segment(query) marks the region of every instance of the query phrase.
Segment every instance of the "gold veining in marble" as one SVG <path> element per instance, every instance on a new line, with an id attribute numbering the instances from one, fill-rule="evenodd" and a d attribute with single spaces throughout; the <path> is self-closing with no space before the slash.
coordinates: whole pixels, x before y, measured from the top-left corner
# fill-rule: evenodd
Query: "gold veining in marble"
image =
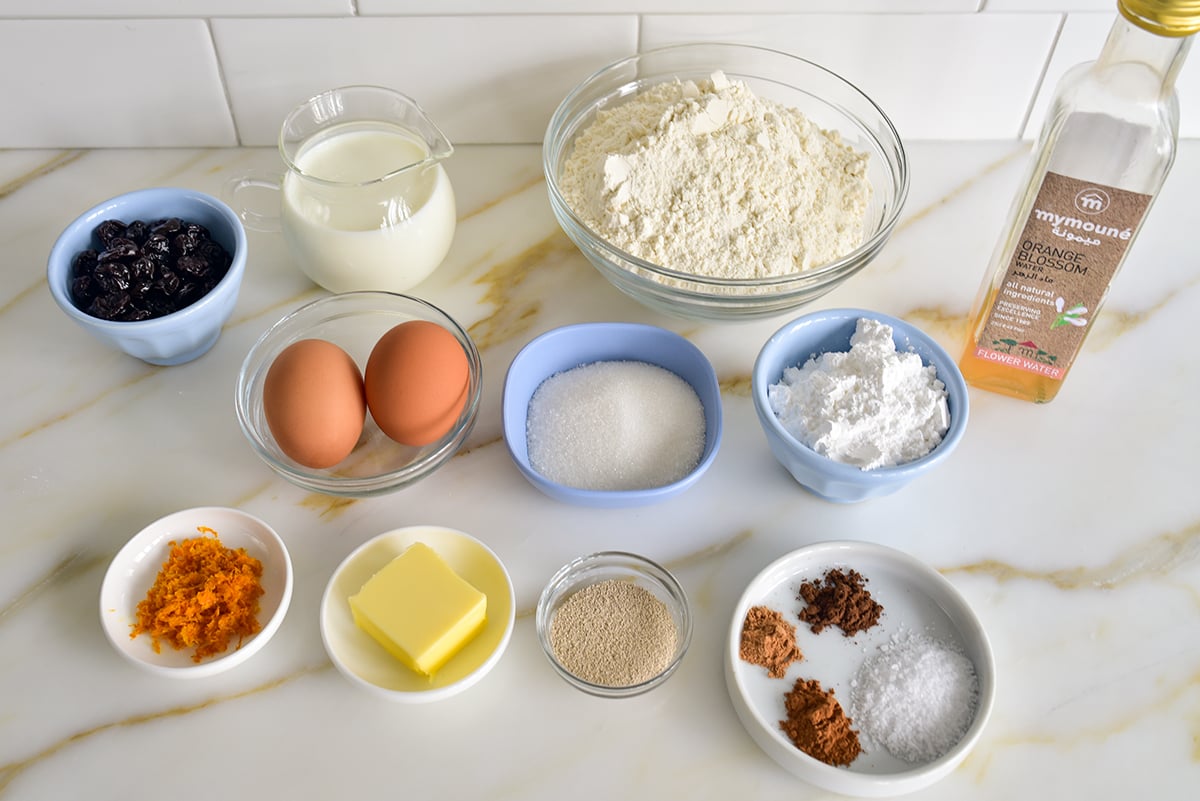
<path id="1" fill-rule="evenodd" d="M 9 603 L 0 608 L 0 623 L 26 605 L 43 592 L 106 563 L 112 557 L 101 554 L 90 554 L 80 549 L 68 554 L 43 575 L 35 579 L 27 586 L 18 592 Z"/>
<path id="2" fill-rule="evenodd" d="M 0 315 L 6 314 L 10 310 L 26 300 L 35 294 L 44 290 L 48 292 L 47 282 L 45 278 L 39 278 L 36 282 L 19 291 L 11 298 L 6 302 L 0 305 Z"/>
<path id="3" fill-rule="evenodd" d="M 720 393 L 737 397 L 750 397 L 752 393 L 752 379 L 750 375 L 735 375 L 737 376 L 727 377 L 719 380 Z"/>
<path id="4" fill-rule="evenodd" d="M 962 313 L 956 314 L 937 307 L 918 307 L 898 315 L 907 321 L 916 325 L 928 334 L 938 339 L 954 343 L 965 341 L 968 323 L 968 313 Z M 952 356 L 958 355 L 951 352 Z"/>
<path id="5" fill-rule="evenodd" d="M 5 183 L 0 185 L 0 200 L 7 198 L 28 184 L 78 160 L 89 151 L 83 150 L 68 150 L 56 152 L 46 161 L 38 165 L 33 169 Z"/>
<path id="6" fill-rule="evenodd" d="M 67 748 L 85 741 L 93 737 L 113 730 L 138 726 L 169 718 L 186 716 L 191 713 L 212 708 L 225 703 L 268 692 L 296 680 L 331 668 L 329 662 L 321 665 L 304 668 L 248 690 L 223 696 L 219 696 L 193 704 L 147 713 L 135 715 L 119 720 L 97 725 L 64 737 L 26 758 L 5 764 L 0 766 L 0 795 L 5 794 L 11 783 L 27 770 L 57 754 Z"/>
<path id="7" fill-rule="evenodd" d="M 949 192 L 933 202 L 913 212 L 904 214 L 895 227 L 894 232 L 899 232 L 935 213 L 946 206 L 972 188 L 985 177 L 1001 169 L 1006 168 L 1017 158 L 1025 158 L 1029 153 L 1032 146 L 1028 143 L 1024 143 L 1004 156 L 988 164 L 962 182 L 953 187 Z"/>
<path id="8" fill-rule="evenodd" d="M 525 182 L 512 187 L 507 191 L 490 198 L 477 207 L 462 215 L 457 219 L 460 224 L 465 221 L 478 216 L 520 195 L 534 187 L 545 183 L 544 177 L 540 172 Z"/>
<path id="9" fill-rule="evenodd" d="M 196 151 L 183 160 L 172 164 L 170 169 L 165 171 L 160 175 L 158 183 L 162 185 L 171 185 L 178 183 L 175 179 L 181 177 L 185 178 L 195 171 L 197 166 L 214 154 L 214 150 L 202 149 Z M 219 165 L 216 169 L 220 169 Z M 210 173 L 214 170 L 210 169 Z"/>
<path id="10" fill-rule="evenodd" d="M 735 549 L 750 539 L 754 535 L 750 529 L 741 529 L 728 538 L 715 542 L 707 547 L 666 562 L 664 566 L 673 571 L 701 564 L 710 563 L 715 559 Z M 699 609 L 711 609 L 713 605 L 713 598 L 719 594 L 718 584 L 722 582 L 720 570 L 714 570 L 689 594 L 692 604 Z"/>
<path id="11" fill-rule="evenodd" d="M 1120 338 L 1147 322 L 1178 298 L 1181 293 L 1200 285 L 1200 271 L 1193 278 L 1168 292 L 1153 305 L 1141 311 L 1125 311 L 1105 306 L 1095 318 L 1093 329 L 1085 344 L 1086 350 L 1102 350 L 1112 345 Z"/>
<path id="12" fill-rule="evenodd" d="M 300 293 L 283 299 L 268 306 L 253 309 L 247 316 L 232 318 L 226 323 L 226 327 L 233 327 L 261 317 L 271 311 L 286 308 L 289 312 L 310 301 L 316 299 L 316 295 L 321 294 L 322 290 L 314 285 Z"/>
<path id="13" fill-rule="evenodd" d="M 331 496 L 318 493 L 311 493 L 300 502 L 301 507 L 316 510 L 319 518 L 329 519 L 334 518 L 343 513 L 356 503 L 358 499 L 352 498 Z"/>
<path id="14" fill-rule="evenodd" d="M 503 442 L 503 436 L 496 436 L 486 440 L 466 445 L 460 448 L 451 458 L 458 458 L 495 445 Z"/>
<path id="15" fill-rule="evenodd" d="M 741 545 L 753 536 L 753 532 L 749 529 L 743 529 L 734 533 L 728 538 L 713 543 L 706 547 L 665 562 L 665 566 L 672 570 L 681 569 L 703 563 L 725 554 Z"/>
<path id="16" fill-rule="evenodd" d="M 1016 566 L 999 560 L 987 559 L 975 563 L 939 568 L 944 575 L 960 574 L 989 576 L 1000 583 L 1015 581 L 1030 581 L 1047 583 L 1059 589 L 1069 591 L 1085 589 L 1113 589 L 1129 582 L 1166 574 L 1180 565 L 1200 558 L 1200 521 L 1179 531 L 1162 533 L 1144 542 L 1133 545 L 1116 555 L 1106 563 L 1093 567 L 1081 566 L 1051 570 L 1038 570 Z"/>
<path id="17" fill-rule="evenodd" d="M 663 566 L 672 571 L 683 569 L 708 562 L 736 548 L 751 538 L 754 533 L 748 529 L 743 529 L 736 532 L 729 537 L 692 552 L 684 554 L 674 559 L 664 561 Z M 528 608 L 517 611 L 516 618 L 534 616 L 536 608 Z"/>
<path id="18" fill-rule="evenodd" d="M 59 424 L 92 407 L 111 395 L 125 390 L 155 375 L 164 368 L 140 362 L 141 371 L 125 381 L 115 385 L 85 400 L 78 405 L 61 413 L 54 417 L 43 420 L 24 430 L 7 440 L 0 440 L 0 449 Z"/>
<path id="19" fill-rule="evenodd" d="M 542 305 L 541 297 L 523 295 L 520 290 L 533 272 L 578 252 L 573 244 L 561 231 L 557 231 L 516 255 L 493 265 L 474 283 L 487 286 L 481 303 L 493 307 L 492 313 L 469 326 L 468 331 L 480 352 L 505 342 L 529 330 Z"/>
<path id="20" fill-rule="evenodd" d="M 1184 702 L 1187 694 L 1200 686 L 1200 671 L 1196 671 L 1175 684 L 1163 687 L 1163 691 L 1153 700 L 1139 702 L 1132 710 L 1124 710 L 1103 724 L 1094 724 L 1071 731 L 1017 732 L 991 737 L 963 762 L 959 769 L 972 771 L 980 784 L 985 781 L 994 761 L 1000 757 L 1000 751 L 1011 748 L 1026 747 L 1048 748 L 1060 753 L 1089 743 L 1102 744 L 1115 739 L 1156 716 L 1163 715 L 1168 716 Z M 1192 732 L 1192 759 L 1200 763 L 1200 726 Z"/>

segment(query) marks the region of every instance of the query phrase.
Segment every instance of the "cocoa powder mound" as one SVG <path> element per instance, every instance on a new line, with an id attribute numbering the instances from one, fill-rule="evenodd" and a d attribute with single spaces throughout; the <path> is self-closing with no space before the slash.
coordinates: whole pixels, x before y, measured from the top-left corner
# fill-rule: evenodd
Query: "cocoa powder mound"
<path id="1" fill-rule="evenodd" d="M 858 571 L 834 569 L 827 572 L 821 581 L 801 583 L 799 597 L 805 604 L 799 615 L 800 620 L 810 624 L 811 631 L 818 634 L 829 626 L 837 626 L 848 637 L 876 625 L 883 611 L 883 607 L 873 599 L 870 593 L 865 587 L 866 580 Z"/>
<path id="2" fill-rule="evenodd" d="M 794 626 L 786 621 L 778 611 L 760 605 L 749 609 L 743 624 L 738 655 L 744 661 L 766 668 L 771 678 L 782 678 L 791 664 L 802 659 L 802 654 L 796 643 Z"/>
<path id="3" fill-rule="evenodd" d="M 810 756 L 830 765 L 841 766 L 849 765 L 862 751 L 857 732 L 852 729 L 852 720 L 847 716 L 832 690 L 824 691 L 817 680 L 798 679 L 792 690 L 785 695 L 786 720 L 780 721 L 781 728 L 798 748 Z"/>

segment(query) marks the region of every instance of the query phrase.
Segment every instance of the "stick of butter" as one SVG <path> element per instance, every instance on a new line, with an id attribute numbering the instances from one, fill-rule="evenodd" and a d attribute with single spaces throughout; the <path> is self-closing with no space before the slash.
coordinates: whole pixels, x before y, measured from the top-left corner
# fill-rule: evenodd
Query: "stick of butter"
<path id="1" fill-rule="evenodd" d="M 355 623 L 401 662 L 413 670 L 430 677 L 482 630 L 486 621 L 486 596 L 456 573 L 433 549 L 417 541 L 371 577 L 349 601 Z"/>

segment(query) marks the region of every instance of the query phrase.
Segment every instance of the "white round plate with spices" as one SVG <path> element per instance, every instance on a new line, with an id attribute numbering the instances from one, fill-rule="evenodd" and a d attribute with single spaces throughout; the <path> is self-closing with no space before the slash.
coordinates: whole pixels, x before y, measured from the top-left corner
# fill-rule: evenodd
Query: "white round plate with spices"
<path id="1" fill-rule="evenodd" d="M 945 777 L 963 760 L 980 737 L 992 709 L 995 690 L 994 663 L 990 644 L 979 620 L 955 587 L 933 568 L 900 551 L 873 543 L 834 541 L 813 544 L 784 555 L 767 566 L 749 583 L 734 610 L 727 640 L 724 667 L 727 688 L 739 720 L 759 747 L 782 767 L 807 782 L 833 792 L 862 797 L 894 796 L 916 791 Z M 938 757 L 913 764 L 893 755 L 852 721 L 851 727 L 858 733 L 863 751 L 847 766 L 835 767 L 808 755 L 794 744 L 779 724 L 787 717 L 784 698 L 799 679 L 815 679 L 834 696 L 852 718 L 855 679 L 863 665 L 902 637 L 918 635 L 969 658 L 977 681 L 974 712 L 959 739 Z M 884 608 L 877 624 L 850 637 L 833 625 L 816 634 L 798 617 L 805 604 L 798 595 L 803 582 L 821 582 L 829 570 L 856 571 L 865 579 L 864 589 Z M 791 664 L 782 678 L 770 678 L 766 669 L 739 657 L 742 625 L 750 608 L 763 605 L 775 611 L 796 628 L 796 641 L 803 658 Z M 915 726 L 931 725 L 916 719 Z"/>
<path id="2" fill-rule="evenodd" d="M 276 532 L 263 521 L 237 509 L 221 507 L 200 507 L 172 513 L 148 525 L 126 543 L 112 560 L 102 583 L 99 606 L 102 629 L 117 652 L 137 666 L 159 675 L 175 678 L 200 678 L 226 671 L 244 662 L 264 647 L 281 625 L 291 600 L 293 583 L 292 565 L 286 546 Z M 154 584 L 159 571 L 170 555 L 172 543 L 205 535 L 207 530 L 215 532 L 222 545 L 231 549 L 244 548 L 247 554 L 262 562 L 263 571 L 260 581 L 264 593 L 259 599 L 258 632 L 239 641 L 234 637 L 226 651 L 194 660 L 194 648 L 176 650 L 164 641 L 156 653 L 148 632 L 131 638 L 132 628 L 137 619 L 137 607 Z"/>
<path id="3" fill-rule="evenodd" d="M 320 625 L 325 650 L 338 671 L 352 683 L 384 699 L 406 703 L 426 703 L 450 697 L 475 684 L 496 665 L 506 649 L 515 624 L 515 594 L 508 571 L 493 551 L 479 540 L 463 532 L 437 525 L 405 527 L 378 535 L 351 552 L 336 569 L 328 583 L 321 602 Z M 430 678 L 411 670 L 355 624 L 348 600 L 375 574 L 417 541 L 425 544 L 439 555 L 451 569 L 487 597 L 485 627 Z"/>

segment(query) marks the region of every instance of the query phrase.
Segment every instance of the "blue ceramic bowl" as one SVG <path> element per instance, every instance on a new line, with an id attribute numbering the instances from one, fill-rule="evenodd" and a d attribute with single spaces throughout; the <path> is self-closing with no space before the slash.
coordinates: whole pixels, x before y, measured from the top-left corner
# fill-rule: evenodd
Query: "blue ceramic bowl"
<path id="1" fill-rule="evenodd" d="M 222 328 L 233 312 L 245 269 L 247 246 L 244 228 L 234 212 L 222 202 L 204 193 L 182 188 L 152 188 L 130 192 L 102 202 L 82 214 L 65 229 L 54 244 L 48 259 L 47 276 L 51 295 L 65 314 L 101 341 L 139 359 L 155 365 L 177 365 L 198 358 L 215 344 Z M 232 262 L 228 272 L 211 291 L 187 307 L 161 317 L 135 322 L 107 321 L 90 315 L 75 306 L 70 295 L 72 263 L 79 252 L 94 247 L 93 230 L 106 219 L 151 221 L 175 216 L 205 226 L 213 238 L 230 253 Z"/>
<path id="2" fill-rule="evenodd" d="M 800 484 L 813 493 L 831 502 L 850 503 L 894 493 L 918 477 L 928 473 L 949 457 L 965 431 L 969 412 L 968 390 L 956 362 L 936 341 L 916 327 L 898 318 L 862 309 L 843 308 L 820 311 L 804 315 L 786 324 L 767 340 L 755 362 L 752 378 L 752 391 L 755 408 L 772 453 Z M 858 320 L 863 317 L 877 320 L 892 327 L 897 350 L 917 352 L 925 364 L 935 366 L 938 378 L 946 385 L 950 424 L 941 442 L 926 456 L 904 464 L 865 471 L 856 466 L 840 463 L 818 453 L 791 435 L 780 422 L 768 401 L 768 387 L 781 381 L 785 368 L 803 365 L 812 357 L 826 352 L 847 351 Z"/>
<path id="3" fill-rule="evenodd" d="M 680 335 L 656 326 L 627 323 L 583 323 L 553 329 L 532 340 L 514 358 L 507 373 L 502 402 L 504 438 L 513 461 L 530 483 L 550 497 L 567 503 L 602 508 L 615 508 L 647 505 L 667 499 L 691 487 L 709 467 L 719 448 L 722 432 L 722 410 L 719 385 L 712 365 L 698 348 Z M 698 395 L 704 409 L 706 427 L 705 444 L 697 465 L 690 474 L 671 484 L 644 490 L 589 490 L 567 486 L 549 480 L 529 464 L 526 423 L 528 407 L 534 392 L 543 381 L 558 373 L 597 361 L 639 361 L 656 365 L 673 372 L 691 385 Z"/>

